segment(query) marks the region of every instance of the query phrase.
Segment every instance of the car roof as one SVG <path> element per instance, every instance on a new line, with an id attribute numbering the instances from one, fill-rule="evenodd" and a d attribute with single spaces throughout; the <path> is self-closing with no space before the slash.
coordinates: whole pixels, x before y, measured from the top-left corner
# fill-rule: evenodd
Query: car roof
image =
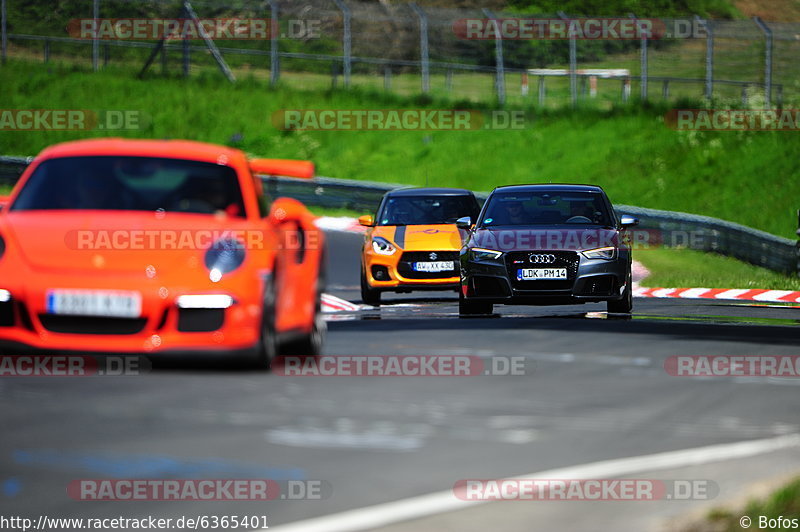
<path id="1" fill-rule="evenodd" d="M 599 186 L 594 185 L 576 184 L 528 184 L 524 185 L 508 185 L 495 188 L 493 192 L 512 192 L 516 193 L 549 191 L 556 192 L 587 192 L 602 193 L 603 189 Z"/>
<path id="2" fill-rule="evenodd" d="M 422 187 L 418 188 L 411 187 L 392 190 L 386 194 L 387 197 L 408 196 L 474 196 L 473 192 L 465 189 L 437 187 Z"/>
<path id="3" fill-rule="evenodd" d="M 140 140 L 116 138 L 101 138 L 67 142 L 54 145 L 43 150 L 37 158 L 44 159 L 67 157 L 94 156 L 127 156 L 158 157 L 182 159 L 219 163 L 223 160 L 227 163 L 246 159 L 244 153 L 239 150 L 215 144 L 183 140 Z"/>

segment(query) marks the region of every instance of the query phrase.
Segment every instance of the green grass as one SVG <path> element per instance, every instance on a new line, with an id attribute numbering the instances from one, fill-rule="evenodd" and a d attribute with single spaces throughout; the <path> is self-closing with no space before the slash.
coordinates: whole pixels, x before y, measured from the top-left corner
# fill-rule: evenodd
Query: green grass
<path id="1" fill-rule="evenodd" d="M 745 530 L 740 525 L 740 519 L 744 516 L 748 516 L 753 524 L 747 529 L 754 530 L 763 530 L 767 528 L 759 528 L 759 517 L 763 516 L 770 520 L 779 518 L 791 520 L 800 520 L 800 478 L 797 478 L 776 490 L 765 499 L 759 500 L 751 500 L 744 509 L 735 511 L 725 508 L 718 508 L 711 511 L 707 517 L 705 526 L 698 526 L 697 529 L 711 529 L 721 532 L 731 532 Z M 788 526 L 779 526 L 774 529 L 791 528 Z"/>
<path id="2" fill-rule="evenodd" d="M 634 258 L 650 270 L 651 274 L 641 282 L 642 286 L 677 288 L 688 287 L 721 288 L 767 289 L 800 290 L 800 279 L 796 277 L 788 277 L 766 269 L 744 263 L 735 259 L 714 254 L 684 249 L 662 249 L 634 251 Z"/>
<path id="3" fill-rule="evenodd" d="M 113 132 L 124 137 L 187 138 L 234 145 L 258 156 L 309 158 L 317 163 L 319 175 L 422 185 L 456 186 L 487 191 L 500 184 L 551 181 L 594 183 L 604 186 L 614 202 L 715 216 L 788 237 L 795 237 L 797 199 L 800 195 L 800 169 L 795 132 L 675 132 L 663 125 L 664 106 L 632 104 L 626 107 L 537 110 L 531 107 L 515 107 L 533 113 L 533 119 L 521 130 L 437 131 L 341 131 L 325 132 L 277 130 L 271 123 L 272 112 L 282 109 L 323 108 L 466 108 L 477 104 L 418 96 L 399 96 L 377 90 L 300 90 L 284 87 L 272 90 L 261 80 L 246 77 L 233 86 L 216 73 L 201 74 L 189 80 L 153 76 L 145 81 L 135 79 L 131 70 L 110 68 L 98 74 L 87 73 L 84 67 L 14 61 L 0 68 L 0 81 L 4 88 L 4 108 L 43 108 L 140 110 L 150 116 L 150 124 L 141 130 Z M 76 132 L 58 131 L 0 132 L 0 154 L 30 155 L 55 142 L 108 135 L 105 131 Z"/>
<path id="4" fill-rule="evenodd" d="M 317 216 L 344 217 L 357 218 L 362 215 L 367 213 L 344 208 L 333 208 L 310 205 L 308 207 L 311 212 Z"/>

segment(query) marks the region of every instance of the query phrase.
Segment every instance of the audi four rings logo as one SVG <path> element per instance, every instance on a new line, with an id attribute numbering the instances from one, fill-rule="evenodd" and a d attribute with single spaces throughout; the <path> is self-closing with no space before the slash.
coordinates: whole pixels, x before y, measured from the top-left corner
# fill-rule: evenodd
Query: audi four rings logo
<path id="1" fill-rule="evenodd" d="M 430 260 L 435 261 L 438 257 L 438 256 L 435 252 L 431 252 L 429 255 Z"/>
<path id="2" fill-rule="evenodd" d="M 537 264 L 549 264 L 554 263 L 556 259 L 555 255 L 551 254 L 531 254 L 529 257 L 529 262 Z"/>

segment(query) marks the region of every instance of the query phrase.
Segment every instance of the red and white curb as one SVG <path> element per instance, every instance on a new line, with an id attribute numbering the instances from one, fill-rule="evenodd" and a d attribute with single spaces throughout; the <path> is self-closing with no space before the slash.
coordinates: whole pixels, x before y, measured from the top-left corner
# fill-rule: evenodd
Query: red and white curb
<path id="1" fill-rule="evenodd" d="M 363 308 L 369 308 L 368 306 L 356 304 L 329 294 L 324 294 L 321 295 L 322 309 L 323 313 L 340 312 L 351 312 L 360 310 Z"/>
<path id="2" fill-rule="evenodd" d="M 707 299 L 766 302 L 800 303 L 800 291 L 773 290 L 759 289 L 730 289 L 724 288 L 720 289 L 698 288 L 654 288 L 634 287 L 633 297 L 651 298 Z"/>
<path id="3" fill-rule="evenodd" d="M 367 228 L 359 224 L 357 219 L 349 217 L 336 217 L 322 216 L 315 219 L 315 224 L 321 229 L 326 230 L 341 231 L 355 233 L 364 233 Z"/>

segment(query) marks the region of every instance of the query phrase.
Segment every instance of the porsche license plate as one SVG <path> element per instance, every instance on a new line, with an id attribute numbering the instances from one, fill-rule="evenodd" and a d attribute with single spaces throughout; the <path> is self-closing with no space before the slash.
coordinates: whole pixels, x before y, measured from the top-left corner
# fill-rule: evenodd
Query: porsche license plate
<path id="1" fill-rule="evenodd" d="M 83 316 L 115 317 L 126 318 L 137 318 L 141 316 L 141 294 L 137 292 L 123 291 L 64 290 L 52 290 L 47 292 L 47 312 L 53 314 Z"/>

